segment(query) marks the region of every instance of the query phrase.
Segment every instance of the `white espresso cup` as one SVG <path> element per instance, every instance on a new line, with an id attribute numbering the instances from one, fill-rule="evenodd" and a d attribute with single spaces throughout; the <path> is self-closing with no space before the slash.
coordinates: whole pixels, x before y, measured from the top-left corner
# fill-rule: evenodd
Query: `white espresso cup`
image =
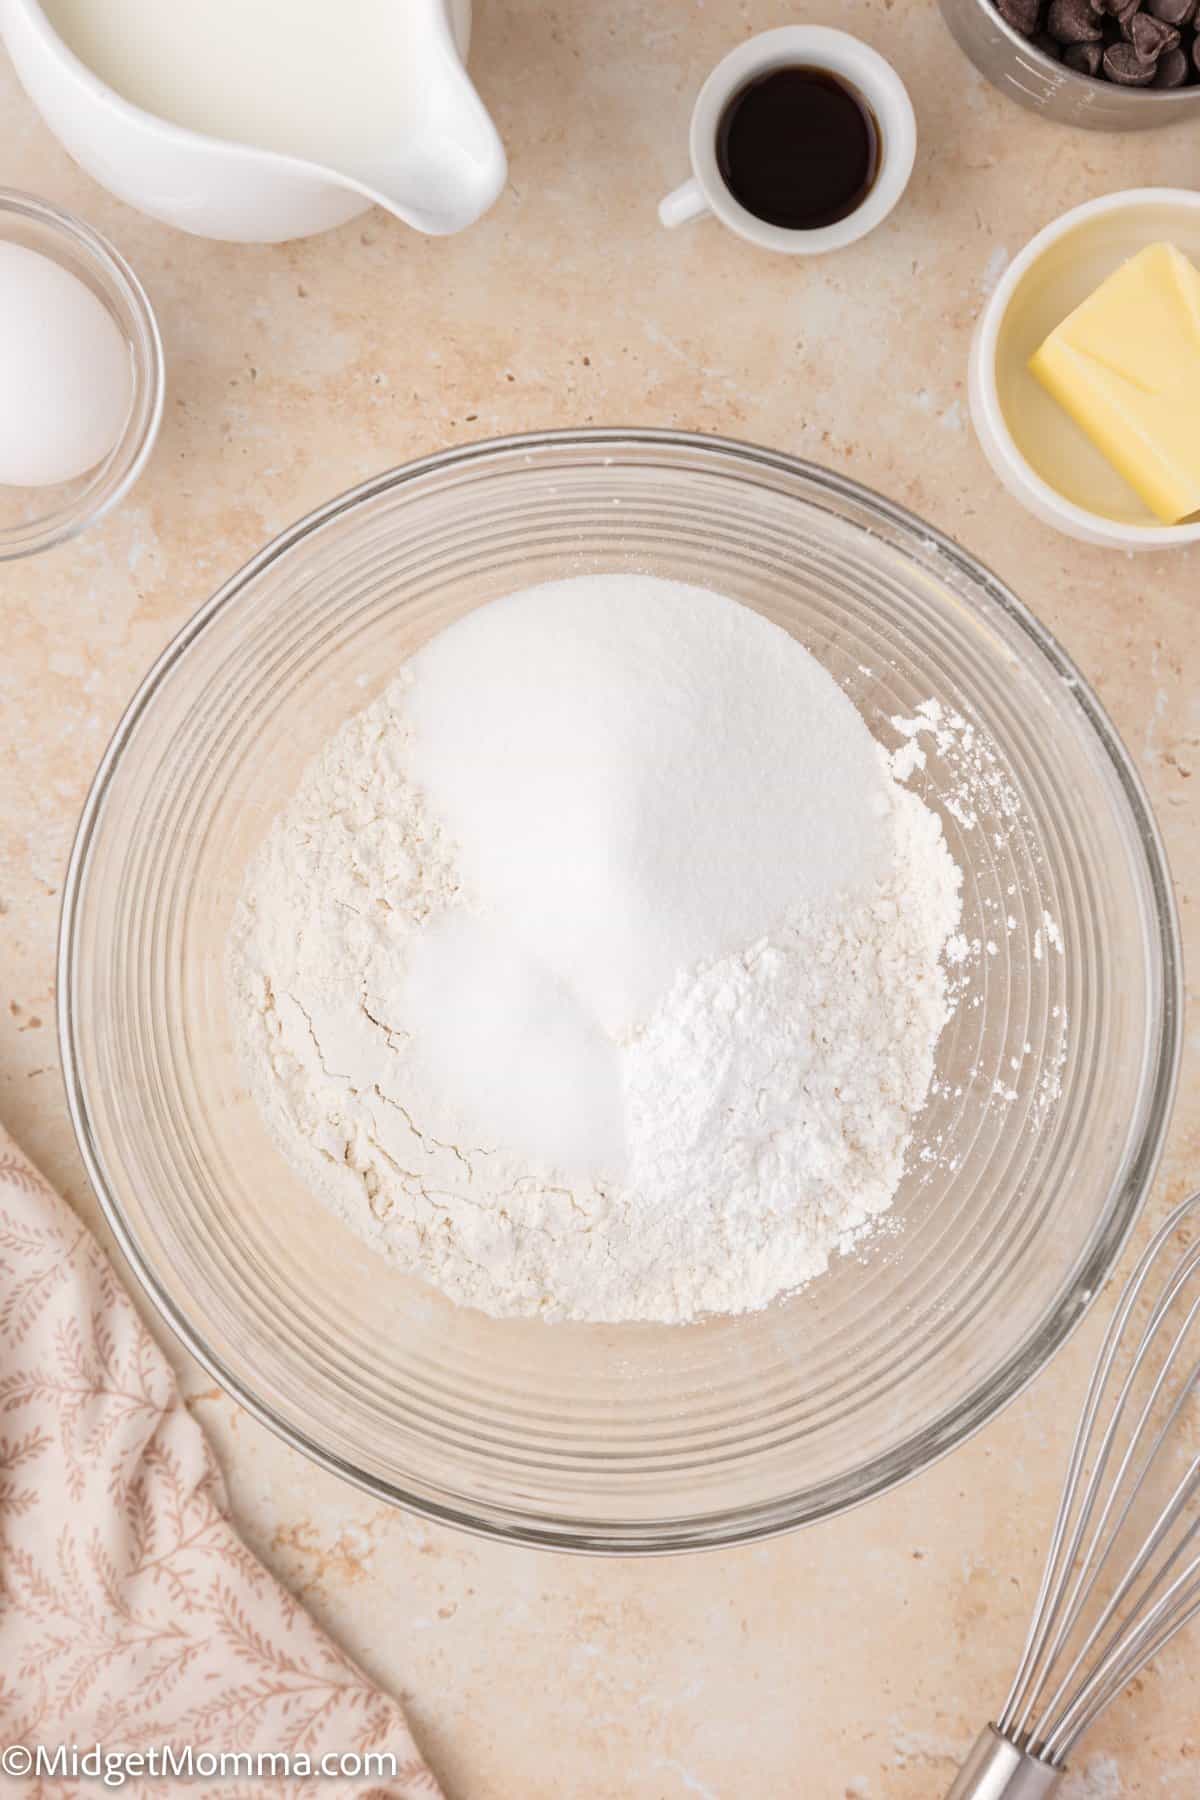
<path id="1" fill-rule="evenodd" d="M 917 132 L 913 108 L 906 87 L 892 66 L 872 48 L 847 33 L 827 27 L 800 25 L 769 30 L 739 45 L 715 67 L 701 89 L 693 109 L 690 131 L 691 178 L 659 202 L 659 218 L 668 229 L 710 213 L 736 233 L 760 247 L 789 254 L 818 254 L 841 248 L 864 236 L 889 215 L 905 191 L 915 159 Z M 728 103 L 751 81 L 782 67 L 801 67 L 828 72 L 856 90 L 874 115 L 879 137 L 879 167 L 873 184 L 856 209 L 834 223 L 809 229 L 779 226 L 764 221 L 741 205 L 722 178 L 717 159 L 718 129 Z"/>

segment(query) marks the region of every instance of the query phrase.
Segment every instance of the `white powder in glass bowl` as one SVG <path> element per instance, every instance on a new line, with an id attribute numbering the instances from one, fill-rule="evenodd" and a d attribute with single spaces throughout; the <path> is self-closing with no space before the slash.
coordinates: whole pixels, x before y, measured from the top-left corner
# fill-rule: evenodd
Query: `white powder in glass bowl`
<path id="1" fill-rule="evenodd" d="M 380 699 L 345 725 L 311 766 L 249 868 L 231 942 L 231 999 L 249 1081 L 282 1150 L 318 1193 L 377 1248 L 460 1302 L 494 1312 L 599 1321 L 678 1321 L 757 1309 L 816 1275 L 892 1204 L 949 1008 L 941 951 L 958 924 L 960 879 L 935 814 L 891 777 L 887 758 L 829 674 L 782 629 L 721 595 L 647 577 L 603 575 L 528 590 L 474 611 L 427 644 Z"/>

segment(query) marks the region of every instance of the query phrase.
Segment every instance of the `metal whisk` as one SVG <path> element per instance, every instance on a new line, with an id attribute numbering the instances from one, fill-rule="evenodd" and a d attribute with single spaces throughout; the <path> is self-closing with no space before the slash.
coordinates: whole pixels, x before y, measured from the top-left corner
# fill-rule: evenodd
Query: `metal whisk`
<path id="1" fill-rule="evenodd" d="M 981 1734 L 947 1800 L 1044 1800 L 1057 1788 L 1072 1750 L 1100 1713 L 1200 1609 L 1200 1234 L 1187 1228 L 1200 1222 L 1200 1191 L 1174 1211 L 1152 1240 L 1121 1296 L 1086 1396 L 1029 1634 L 1012 1688 L 995 1724 Z"/>

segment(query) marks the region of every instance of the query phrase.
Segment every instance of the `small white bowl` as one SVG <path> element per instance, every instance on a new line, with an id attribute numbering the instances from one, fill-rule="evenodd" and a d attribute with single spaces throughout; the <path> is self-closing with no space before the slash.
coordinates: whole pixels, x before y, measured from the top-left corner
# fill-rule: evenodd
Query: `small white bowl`
<path id="1" fill-rule="evenodd" d="M 1117 192 L 1073 209 L 1043 229 L 1014 260 L 982 311 L 970 351 L 968 392 L 971 416 L 982 450 L 1005 488 L 1041 521 L 1080 541 L 1127 550 L 1156 550 L 1200 543 L 1200 519 L 1176 525 L 1162 525 L 1079 427 L 1029 372 L 1028 360 L 1048 334 L 1123 262 L 1151 243 L 1167 240 L 1200 264 L 1200 192 L 1168 188 L 1150 188 Z"/>

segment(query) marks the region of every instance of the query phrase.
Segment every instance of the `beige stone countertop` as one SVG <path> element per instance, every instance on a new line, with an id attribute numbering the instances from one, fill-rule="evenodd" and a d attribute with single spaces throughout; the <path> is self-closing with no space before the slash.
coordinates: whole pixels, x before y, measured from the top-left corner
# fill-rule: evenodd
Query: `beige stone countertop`
<path id="1" fill-rule="evenodd" d="M 739 436 L 824 462 L 921 512 L 1005 576 L 1080 663 L 1131 747 L 1166 833 L 1194 965 L 1199 966 L 1200 549 L 1134 558 L 1072 544 L 1029 519 L 995 483 L 969 430 L 964 393 L 968 339 L 984 293 L 1032 232 L 1067 207 L 1121 186 L 1200 183 L 1200 130 L 1107 138 L 1048 125 L 1002 100 L 961 59 L 931 0 L 859 0 L 796 15 L 762 0 L 492 0 L 478 20 L 472 66 L 511 154 L 511 182 L 490 217 L 458 239 L 425 240 L 375 212 L 330 235 L 277 248 L 218 246 L 165 229 L 118 204 L 77 170 L 33 113 L 0 52 L 0 180 L 73 208 L 115 241 L 144 278 L 164 329 L 169 385 L 164 428 L 147 475 L 116 517 L 72 546 L 0 571 L 0 1117 L 107 1242 L 72 1140 L 55 1051 L 54 947 L 61 886 L 78 809 L 113 724 L 150 660 L 213 587 L 282 526 L 360 478 L 439 447 L 531 428 L 597 423 L 678 426 Z M 837 1522 L 755 1548 L 650 1562 L 576 1559 L 481 1543 L 383 1507 L 304 1461 L 244 1413 L 172 1344 L 191 1403 L 217 1446 L 247 1540 L 379 1680 L 400 1695 L 451 1800 L 938 1800 L 963 1752 L 1006 1688 L 1034 1592 L 1072 1420 L 1107 1308 L 1103 1303 L 1048 1372 L 969 1446 L 889 1497 Z M 658 229 L 654 201 L 684 176 L 690 101 L 709 66 L 741 37 L 796 16 L 845 25 L 890 55 L 912 90 L 922 136 L 913 183 L 897 214 L 870 239 L 824 260 L 772 258 L 705 221 L 673 235 Z M 1176 1643 L 1092 1735 L 1063 1800 L 1200 1795 L 1200 1633 Z M 1155 1218 L 1200 1177 L 1200 1038 L 1193 1020 L 1170 1147 L 1149 1209 Z"/>

